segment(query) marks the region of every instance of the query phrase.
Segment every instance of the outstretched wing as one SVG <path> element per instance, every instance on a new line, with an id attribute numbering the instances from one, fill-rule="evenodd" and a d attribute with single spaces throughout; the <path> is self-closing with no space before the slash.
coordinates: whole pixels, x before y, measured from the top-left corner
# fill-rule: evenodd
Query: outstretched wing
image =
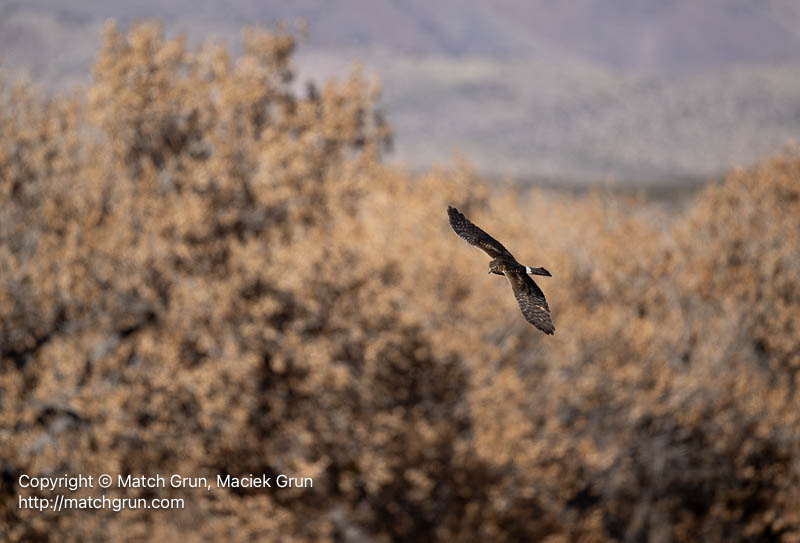
<path id="1" fill-rule="evenodd" d="M 506 271 L 505 274 L 510 283 L 521 310 L 527 321 L 535 326 L 547 334 L 553 334 L 555 330 L 551 317 L 549 307 L 542 291 L 529 275 L 518 272 Z"/>
<path id="2" fill-rule="evenodd" d="M 499 242 L 480 228 L 471 222 L 461 213 L 456 208 L 449 206 L 448 209 L 449 221 L 452 228 L 459 236 L 470 244 L 477 247 L 485 252 L 492 258 L 504 257 L 513 259 L 514 258 L 508 250 Z"/>

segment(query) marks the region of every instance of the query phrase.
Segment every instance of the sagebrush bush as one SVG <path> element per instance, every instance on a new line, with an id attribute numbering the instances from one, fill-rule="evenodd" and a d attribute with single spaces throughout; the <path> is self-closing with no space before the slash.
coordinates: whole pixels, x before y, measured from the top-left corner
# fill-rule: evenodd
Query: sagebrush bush
<path id="1" fill-rule="evenodd" d="M 238 58 L 211 44 L 190 51 L 181 39 L 165 40 L 158 25 L 144 23 L 124 35 L 110 25 L 87 94 L 45 99 L 23 86 L 2 86 L 0 115 L 0 460 L 3 476 L 1 535 L 8 540 L 169 540 L 486 541 L 800 541 L 800 405 L 795 397 L 800 361 L 800 155 L 790 152 L 706 189 L 688 213 L 665 217 L 650 203 L 595 193 L 584 196 L 486 186 L 464 167 L 412 177 L 380 161 L 391 136 L 371 89 L 357 71 L 342 81 L 296 91 L 292 61 L 295 39 L 289 34 L 248 30 Z M 220 489 L 210 492 L 164 489 L 144 494 L 185 498 L 185 510 L 66 511 L 56 515 L 18 508 L 18 474 L 108 473 L 208 475 L 284 472 L 313 477 L 314 487 L 267 492 Z M 469 249 L 448 229 L 446 205 L 455 205 L 505 243 L 522 261 L 548 267 L 555 277 L 543 280 L 558 331 L 552 339 L 539 333 L 521 318 L 506 281 L 486 274 L 486 258 Z"/>

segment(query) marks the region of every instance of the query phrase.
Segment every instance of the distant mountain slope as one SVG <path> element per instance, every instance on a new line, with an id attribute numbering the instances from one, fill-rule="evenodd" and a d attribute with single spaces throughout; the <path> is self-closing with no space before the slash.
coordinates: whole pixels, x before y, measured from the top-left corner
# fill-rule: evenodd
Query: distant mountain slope
<path id="1" fill-rule="evenodd" d="M 404 53 L 472 55 L 527 56 L 540 50 L 557 51 L 618 68 L 679 71 L 717 68 L 732 63 L 800 60 L 800 35 L 796 26 L 800 19 L 800 7 L 791 0 L 774 0 L 762 3 L 745 0 L 576 0 L 565 2 L 546 0 L 438 0 L 434 3 L 420 0 L 297 0 L 290 2 L 258 2 L 251 0 L 212 1 L 176 0 L 165 2 L 158 0 L 121 1 L 83 0 L 66 4 L 59 0 L 28 0 L 24 3 L 3 1 L 0 6 L 23 6 L 27 9 L 43 8 L 67 17 L 98 19 L 109 17 L 127 19 L 157 15 L 176 24 L 198 22 L 237 26 L 260 20 L 305 18 L 313 29 L 313 42 L 316 47 L 333 48 L 378 45 Z"/>
<path id="2" fill-rule="evenodd" d="M 167 33 L 186 32 L 193 43 L 211 36 L 235 41 L 242 25 L 306 19 L 311 34 L 297 56 L 303 80 L 345 75 L 356 58 L 364 62 L 367 72 L 379 74 L 384 84 L 384 103 L 397 135 L 395 158 L 418 170 L 451 160 L 453 151 L 460 151 L 485 173 L 531 178 L 586 180 L 611 177 L 624 180 L 649 181 L 712 175 L 732 165 L 747 165 L 800 135 L 800 4 L 791 0 L 773 0 L 757 3 L 745 0 L 575 0 L 567 3 L 544 0 L 437 0 L 298 0 L 291 2 L 156 0 L 121 1 L 83 0 L 67 4 L 56 0 L 27 0 L 23 3 L 0 2 L 0 56 L 5 67 L 22 68 L 44 84 L 62 85 L 86 81 L 105 17 L 119 18 L 123 25 L 144 16 L 164 19 Z"/>
<path id="3" fill-rule="evenodd" d="M 747 166 L 800 136 L 800 66 L 744 67 L 683 76 L 623 75 L 582 63 L 531 59 L 508 61 L 389 58 L 375 58 L 367 64 L 382 67 L 385 103 L 399 135 L 396 154 L 418 169 L 458 150 L 484 172 L 505 173 L 515 176 L 581 181 L 611 177 L 621 181 L 663 182 L 675 177 L 703 177 L 720 173 L 729 166 Z"/>

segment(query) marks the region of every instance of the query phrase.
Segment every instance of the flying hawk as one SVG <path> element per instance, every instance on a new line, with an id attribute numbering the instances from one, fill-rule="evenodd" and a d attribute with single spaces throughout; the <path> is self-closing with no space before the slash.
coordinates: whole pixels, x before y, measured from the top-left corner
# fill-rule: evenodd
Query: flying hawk
<path id="1" fill-rule="evenodd" d="M 500 243 L 466 218 L 463 214 L 453 207 L 449 206 L 448 211 L 450 225 L 455 233 L 470 244 L 484 251 L 494 259 L 489 262 L 489 273 L 505 276 L 509 281 L 522 312 L 527 321 L 535 326 L 546 334 L 553 334 L 555 330 L 550 314 L 549 307 L 541 290 L 529 275 L 553 276 L 544 268 L 534 268 L 519 264 L 510 252 Z"/>

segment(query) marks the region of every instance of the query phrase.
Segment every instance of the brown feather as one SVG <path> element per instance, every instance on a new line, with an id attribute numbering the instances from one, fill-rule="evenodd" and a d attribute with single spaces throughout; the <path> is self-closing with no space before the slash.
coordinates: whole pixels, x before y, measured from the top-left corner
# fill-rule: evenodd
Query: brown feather
<path id="1" fill-rule="evenodd" d="M 526 320 L 547 334 L 553 334 L 555 330 L 551 317 L 549 307 L 542 291 L 531 277 L 525 273 L 514 271 L 506 271 L 505 276 L 509 281 L 520 308 Z"/>
<path id="2" fill-rule="evenodd" d="M 452 207 L 448 207 L 448 213 L 451 227 L 459 236 L 470 244 L 481 249 L 493 258 L 497 258 L 502 257 L 514 259 L 513 255 L 499 242 L 480 228 L 471 222 L 461 213 L 456 209 Z"/>

